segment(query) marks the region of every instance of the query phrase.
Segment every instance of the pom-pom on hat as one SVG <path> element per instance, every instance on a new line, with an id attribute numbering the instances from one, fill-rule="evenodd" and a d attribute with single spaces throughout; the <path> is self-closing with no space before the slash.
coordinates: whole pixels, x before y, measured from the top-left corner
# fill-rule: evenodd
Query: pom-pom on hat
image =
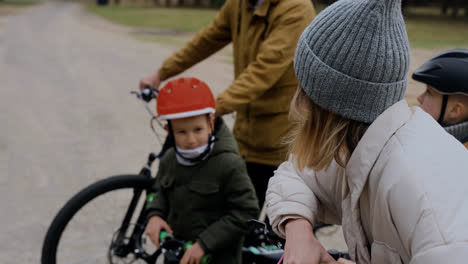
<path id="1" fill-rule="evenodd" d="M 216 106 L 214 97 L 209 87 L 203 82 L 196 78 L 178 78 L 167 83 L 160 91 L 157 98 L 157 111 L 159 118 L 164 120 L 177 119 L 211 113 L 215 113 Z"/>

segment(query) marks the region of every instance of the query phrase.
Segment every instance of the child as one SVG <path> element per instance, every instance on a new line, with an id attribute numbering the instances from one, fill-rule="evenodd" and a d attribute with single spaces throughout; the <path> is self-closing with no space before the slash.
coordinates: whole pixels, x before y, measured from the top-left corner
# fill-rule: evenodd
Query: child
<path id="1" fill-rule="evenodd" d="M 167 121 L 168 130 L 175 142 L 174 147 L 166 152 L 161 160 L 155 184 L 156 192 L 154 200 L 149 203 L 148 222 L 146 231 L 155 245 L 159 247 L 159 233 L 163 229 L 182 239 L 196 242 L 185 253 L 180 263 L 198 263 L 203 255 L 209 254 L 213 257 L 211 263 L 241 263 L 241 252 L 243 236 L 247 229 L 247 219 L 256 218 L 259 212 L 258 204 L 252 184 L 248 176 L 244 162 L 237 153 L 237 145 L 230 131 L 220 118 L 214 119 L 215 100 L 207 85 L 195 78 L 181 78 L 169 82 L 161 89 L 157 99 L 157 111 L 160 118 Z"/>
<path id="2" fill-rule="evenodd" d="M 426 91 L 418 97 L 420 107 L 428 113 L 443 126 L 445 130 L 461 142 L 468 148 L 468 49 L 458 49 L 456 50 L 450 50 L 439 54 L 425 63 L 414 72 L 412 76 L 414 80 L 419 81 L 427 85 Z"/>
<path id="3" fill-rule="evenodd" d="M 403 96 L 406 89 L 410 55 L 408 41 L 399 0 L 340 0 L 321 12 L 302 34 L 295 54 L 294 65 L 301 86 L 293 100 L 290 115 L 297 123 L 297 129 L 291 140 L 290 159 L 281 165 L 269 182 L 266 201 L 268 215 L 276 232 L 286 238 L 284 263 L 336 263 L 315 238 L 311 226 L 319 220 L 332 224 L 341 224 L 351 258 L 357 263 L 399 264 L 466 263 L 468 258 L 468 201 L 466 191 L 468 187 L 468 152 L 462 144 L 443 130 L 433 118 L 418 107 L 409 108 Z"/>

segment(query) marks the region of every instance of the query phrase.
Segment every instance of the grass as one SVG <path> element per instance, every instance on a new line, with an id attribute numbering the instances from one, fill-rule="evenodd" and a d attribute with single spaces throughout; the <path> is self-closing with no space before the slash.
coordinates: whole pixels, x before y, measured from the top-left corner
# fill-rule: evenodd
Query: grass
<path id="1" fill-rule="evenodd" d="M 468 48 L 468 19 L 461 17 L 442 16 L 439 9 L 433 8 L 408 8 L 405 16 L 408 34 L 410 42 L 413 47 L 428 48 Z"/>
<path id="2" fill-rule="evenodd" d="M 0 8 L 3 6 L 19 6 L 17 7 L 32 5 L 37 4 L 42 2 L 44 1 L 38 0 L 0 0 Z"/>
<path id="3" fill-rule="evenodd" d="M 139 28 L 152 28 L 171 29 L 175 32 L 181 31 L 190 32 L 195 32 L 199 30 L 210 23 L 218 11 L 209 9 L 177 8 L 150 7 L 123 5 L 121 6 L 110 5 L 105 7 L 100 7 L 93 5 L 86 5 L 87 10 L 116 23 Z M 461 17 L 454 18 L 449 16 L 442 16 L 438 8 L 411 7 L 406 10 L 405 19 L 409 38 L 412 48 L 468 48 L 468 19 Z M 172 36 L 141 36 L 142 39 L 173 45 L 184 44 L 180 39 L 172 39 Z M 317 6 L 318 11 L 323 10 L 324 6 Z"/>
<path id="4" fill-rule="evenodd" d="M 157 35 L 139 34 L 135 36 L 136 38 L 143 41 L 156 42 L 166 45 L 178 47 L 182 47 L 187 41 L 188 38 L 184 36 L 184 37 L 173 36 Z"/>
<path id="5" fill-rule="evenodd" d="M 41 3 L 44 1 L 24 0 L 0 0 L 0 16 L 5 16 L 14 15 L 21 11 L 22 10 L 30 6 Z"/>
<path id="6" fill-rule="evenodd" d="M 218 11 L 209 9 L 170 8 L 131 6 L 113 6 L 101 7 L 94 5 L 86 5 L 87 10 L 107 19 L 117 23 L 134 27 L 147 28 L 153 28 L 172 29 L 175 31 L 184 31 L 195 32 L 199 30 L 210 23 Z"/>

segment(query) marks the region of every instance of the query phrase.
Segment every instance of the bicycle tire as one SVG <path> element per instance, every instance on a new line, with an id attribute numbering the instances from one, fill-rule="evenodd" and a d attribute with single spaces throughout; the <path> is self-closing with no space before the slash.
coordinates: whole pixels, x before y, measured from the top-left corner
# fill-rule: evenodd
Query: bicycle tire
<path id="1" fill-rule="evenodd" d="M 64 231 L 69 223 L 78 212 L 85 206 L 89 204 L 98 197 L 113 191 L 127 189 L 131 190 L 138 189 L 148 189 L 154 179 L 138 175 L 117 175 L 96 182 L 83 189 L 75 195 L 62 207 L 53 220 L 46 234 L 43 244 L 41 259 L 42 264 L 57 264 L 57 250 Z"/>

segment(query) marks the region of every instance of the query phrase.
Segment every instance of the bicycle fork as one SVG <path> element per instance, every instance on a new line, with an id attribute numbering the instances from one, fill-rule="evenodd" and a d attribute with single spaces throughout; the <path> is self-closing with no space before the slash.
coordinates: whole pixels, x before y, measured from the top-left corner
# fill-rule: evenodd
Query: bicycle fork
<path id="1" fill-rule="evenodd" d="M 133 253 L 138 258 L 142 258 L 148 263 L 155 263 L 155 256 L 150 256 L 142 250 L 141 241 L 141 237 L 144 231 L 145 226 L 146 214 L 144 208 L 142 208 L 129 240 L 126 240 L 126 234 L 133 216 L 137 207 L 140 198 L 144 191 L 147 193 L 151 193 L 152 186 L 147 186 L 147 189 L 133 189 L 133 196 L 116 237 L 115 241 L 111 245 L 111 249 L 117 257 L 126 257 L 129 253 Z M 151 180 L 151 166 L 158 156 L 154 153 L 150 153 L 148 157 L 148 161 L 138 174 Z"/>

